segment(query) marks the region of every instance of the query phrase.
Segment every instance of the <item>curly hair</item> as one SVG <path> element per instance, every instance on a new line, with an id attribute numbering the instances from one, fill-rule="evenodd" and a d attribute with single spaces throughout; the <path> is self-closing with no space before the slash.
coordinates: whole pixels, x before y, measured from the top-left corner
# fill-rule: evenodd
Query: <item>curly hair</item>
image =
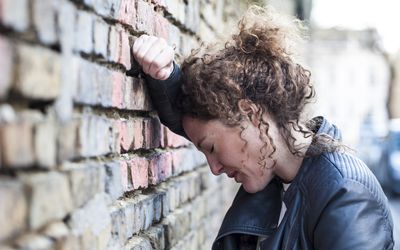
<path id="1" fill-rule="evenodd" d="M 259 118 L 266 112 L 273 117 L 286 144 L 292 154 L 302 156 L 301 145 L 296 145 L 296 140 L 292 133 L 292 129 L 302 133 L 306 137 L 313 136 L 313 141 L 315 145 L 319 144 L 321 150 L 312 150 L 312 154 L 335 150 L 334 140 L 325 135 L 318 138 L 312 130 L 314 125 L 310 122 L 304 127 L 300 123 L 305 106 L 313 99 L 315 92 L 310 80 L 311 72 L 293 61 L 292 42 L 301 38 L 299 22 L 295 20 L 290 22 L 284 21 L 273 10 L 252 5 L 238 23 L 238 32 L 220 48 L 215 44 L 207 46 L 203 45 L 189 56 L 182 65 L 183 81 L 180 103 L 180 109 L 183 114 L 205 120 L 219 119 L 228 126 L 240 125 L 245 117 L 239 112 L 238 101 L 244 99 L 250 100 L 259 107 Z M 271 145 L 273 149 L 267 156 L 270 158 L 277 148 L 268 132 L 270 124 L 262 118 L 259 127 L 260 131 L 264 131 L 260 136 L 266 145 L 260 150 L 265 150 L 267 144 Z M 261 164 L 266 158 L 260 160 Z"/>

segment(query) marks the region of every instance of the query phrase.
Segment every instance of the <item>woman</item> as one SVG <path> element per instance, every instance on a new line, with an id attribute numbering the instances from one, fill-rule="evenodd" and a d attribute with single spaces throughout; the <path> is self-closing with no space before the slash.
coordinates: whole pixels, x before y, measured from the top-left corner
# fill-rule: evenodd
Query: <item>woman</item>
<path id="1" fill-rule="evenodd" d="M 290 52 L 289 39 L 297 30 L 277 22 L 276 13 L 257 7 L 251 7 L 239 23 L 239 30 L 222 48 L 208 47 L 197 50 L 182 64 L 182 72 L 173 61 L 174 53 L 164 40 L 144 35 L 137 39 L 133 48 L 133 55 L 147 75 L 150 92 L 162 122 L 173 131 L 189 138 L 206 157 L 213 174 L 218 175 L 224 173 L 242 185 L 231 207 L 226 215 L 218 235 L 213 245 L 214 249 L 392 249 L 394 244 L 392 235 L 393 225 L 387 199 L 375 178 L 360 160 L 345 152 L 345 148 L 340 143 L 340 131 L 322 117 L 306 120 L 303 116 L 305 106 L 314 97 L 314 89 L 310 82 L 310 73 L 294 61 Z"/>

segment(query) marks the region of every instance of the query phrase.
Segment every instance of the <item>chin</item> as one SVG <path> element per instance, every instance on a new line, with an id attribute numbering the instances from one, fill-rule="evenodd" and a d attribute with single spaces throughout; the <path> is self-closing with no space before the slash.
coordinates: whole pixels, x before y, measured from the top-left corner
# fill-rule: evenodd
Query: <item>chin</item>
<path id="1" fill-rule="evenodd" d="M 258 187 L 255 185 L 248 184 L 246 183 L 242 183 L 242 185 L 245 191 L 249 193 L 255 193 L 263 189 L 263 188 Z"/>

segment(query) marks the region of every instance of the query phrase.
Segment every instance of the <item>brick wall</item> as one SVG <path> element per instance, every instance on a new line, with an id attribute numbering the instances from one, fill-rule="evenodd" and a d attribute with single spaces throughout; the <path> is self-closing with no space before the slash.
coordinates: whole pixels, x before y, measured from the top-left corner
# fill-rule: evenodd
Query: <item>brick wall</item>
<path id="1" fill-rule="evenodd" d="M 229 28 L 237 15 L 245 6 L 238 1 L 207 0 L 0 0 L 0 249 L 209 249 L 222 218 L 237 188 L 223 177 L 215 177 L 210 174 L 205 160 L 190 143 L 162 126 L 153 108 L 143 79 L 129 77 L 124 73 L 134 65 L 130 52 L 134 38 L 145 33 L 164 37 L 171 45 L 176 44 L 179 55 L 186 55 L 201 42 L 217 38 Z"/>

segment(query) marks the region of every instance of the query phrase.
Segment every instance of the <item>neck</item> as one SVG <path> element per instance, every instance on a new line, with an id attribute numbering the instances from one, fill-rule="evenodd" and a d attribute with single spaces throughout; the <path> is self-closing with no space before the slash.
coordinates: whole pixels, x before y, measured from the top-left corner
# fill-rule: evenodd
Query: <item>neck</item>
<path id="1" fill-rule="evenodd" d="M 292 129 L 292 134 L 295 139 L 295 144 L 299 149 L 299 155 L 294 155 L 288 148 L 283 138 L 281 137 L 278 143 L 277 148 L 281 149 L 277 151 L 276 160 L 277 160 L 275 168 L 276 168 L 275 173 L 278 176 L 286 183 L 290 183 L 297 175 L 303 162 L 304 156 L 312 141 L 312 137 L 305 138 L 303 133 L 293 130 Z"/>

